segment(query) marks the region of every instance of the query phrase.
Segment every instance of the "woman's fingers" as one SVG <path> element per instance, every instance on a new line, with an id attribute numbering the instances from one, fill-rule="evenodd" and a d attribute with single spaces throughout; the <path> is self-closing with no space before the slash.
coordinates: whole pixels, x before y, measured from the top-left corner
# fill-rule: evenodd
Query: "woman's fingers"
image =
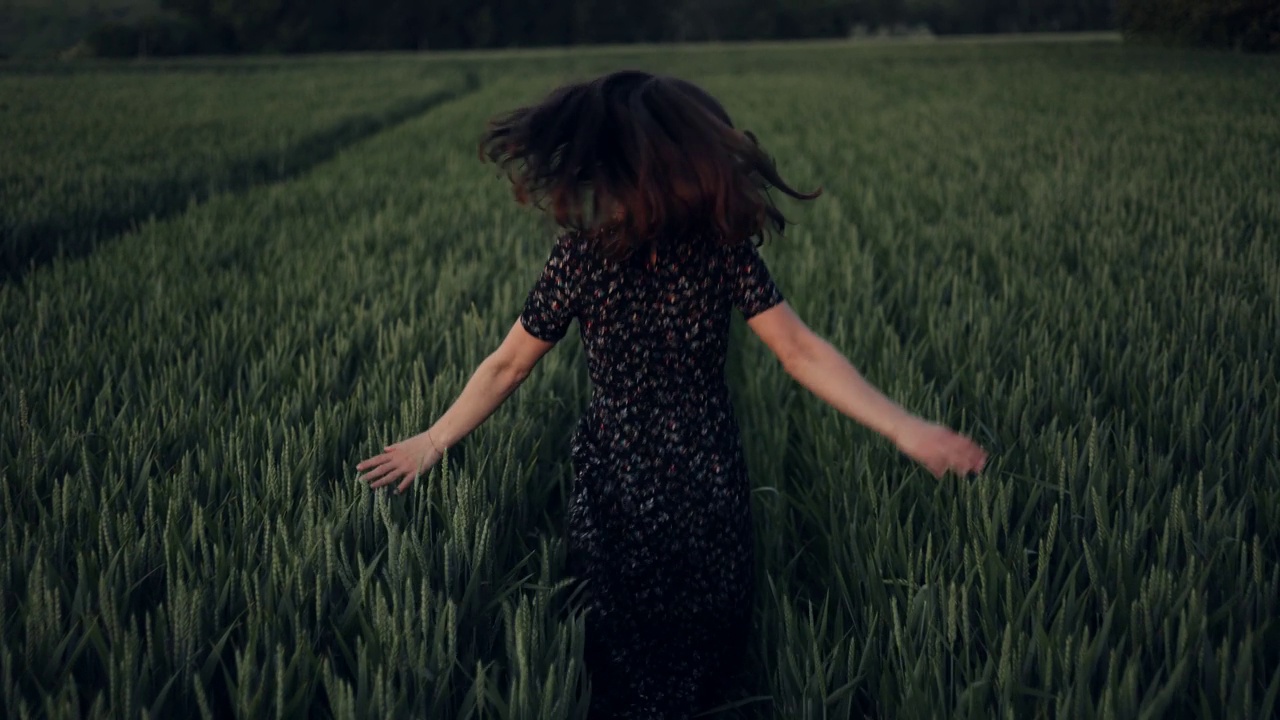
<path id="1" fill-rule="evenodd" d="M 985 464 L 986 452 L 969 438 L 952 432 L 950 435 L 942 438 L 921 460 L 926 469 L 937 478 L 941 478 L 949 471 L 961 475 L 979 472 Z"/>
<path id="2" fill-rule="evenodd" d="M 980 448 L 976 448 L 972 460 L 972 468 L 974 473 L 981 472 L 985 464 L 987 455 L 985 451 Z"/>
<path id="3" fill-rule="evenodd" d="M 364 477 L 365 481 L 370 483 L 370 488 L 379 488 L 390 484 L 407 475 L 411 475 L 415 472 L 416 468 L 410 459 L 402 455 L 398 454 L 387 459 L 382 466 L 376 468 Z"/>
<path id="4" fill-rule="evenodd" d="M 986 450 L 970 439 L 967 439 L 970 447 L 970 455 L 972 472 L 980 472 L 985 463 L 987 456 Z"/>
<path id="5" fill-rule="evenodd" d="M 366 478 L 366 482 L 368 482 L 370 487 L 375 489 L 383 486 L 395 481 L 399 476 L 403 474 L 403 471 L 395 467 L 391 467 L 376 476 Z"/>
<path id="6" fill-rule="evenodd" d="M 985 464 L 986 458 L 986 452 L 979 446 L 968 438 L 964 438 L 964 445 L 961 450 L 958 470 L 963 474 L 973 472 L 971 473 L 979 473 Z"/>
<path id="7" fill-rule="evenodd" d="M 356 466 L 357 470 L 363 473 L 358 479 L 368 484 L 372 490 L 399 482 L 396 492 L 401 493 L 407 490 L 424 468 L 424 458 L 415 458 L 412 453 L 406 451 L 400 444 L 388 446 L 383 453 L 363 461 Z"/>
<path id="8" fill-rule="evenodd" d="M 392 484 L 411 471 L 402 463 L 393 463 L 390 467 L 390 471 L 383 475 L 375 482 L 371 483 L 370 488 L 377 488 Z"/>
<path id="9" fill-rule="evenodd" d="M 378 465 L 373 467 L 364 474 L 363 478 L 367 483 L 382 477 L 396 468 L 397 464 L 395 458 L 386 458 Z"/>
<path id="10" fill-rule="evenodd" d="M 363 472 L 365 470 L 371 468 L 380 464 L 389 458 L 389 453 L 383 453 L 367 459 L 363 461 L 356 466 L 357 471 Z"/>

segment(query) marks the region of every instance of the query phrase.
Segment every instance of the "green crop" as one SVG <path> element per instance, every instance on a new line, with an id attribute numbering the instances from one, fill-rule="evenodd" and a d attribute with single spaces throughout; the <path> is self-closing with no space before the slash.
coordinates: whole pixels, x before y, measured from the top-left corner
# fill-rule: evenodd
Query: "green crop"
<path id="1" fill-rule="evenodd" d="M 0 277 L 12 277 L 56 256 L 87 253 L 98 242 L 135 228 L 149 218 L 172 215 L 214 194 L 286 179 L 329 157 L 335 149 L 415 115 L 466 90 L 468 78 L 444 66 L 423 67 L 421 63 L 383 62 L 374 74 L 358 59 L 297 66 L 262 62 L 104 66 L 93 72 L 68 73 L 49 68 L 0 74 L 0 131 L 7 139 L 0 149 Z"/>
<path id="2" fill-rule="evenodd" d="M 1271 60 L 1085 43 L 744 46 L 368 58 L 347 65 L 320 119 L 305 88 L 332 78 L 334 59 L 228 62 L 164 65 L 165 75 L 89 65 L 65 75 L 13 71 L 0 79 L 57 93 L 74 84 L 110 111 L 88 120 L 47 101 L 41 124 L 3 116 L 22 140 L 2 150 L 26 164 L 5 176 L 4 227 L 35 224 L 17 197 L 66 224 L 51 240 L 68 248 L 91 236 L 102 213 L 120 211 L 131 223 L 0 285 L 0 504 L 0 709 L 6 717 L 586 717 L 588 685 L 581 658 L 585 624 L 564 566 L 563 515 L 570 485 L 569 434 L 590 393 L 574 331 L 496 414 L 400 498 L 357 483 L 354 463 L 438 417 L 511 325 L 549 250 L 554 228 L 512 202 L 504 181 L 475 158 L 483 121 L 572 77 L 629 65 L 676 73 L 704 84 L 760 139 L 794 187 L 825 189 L 817 202 L 783 205 L 797 224 L 762 250 L 782 290 L 802 317 L 904 406 L 970 433 L 993 453 L 983 477 L 936 480 L 800 389 L 737 320 L 729 372 L 751 471 L 760 573 L 748 673 L 727 716 L 770 718 L 1268 717 L 1280 710 L 1280 244 L 1280 65 Z M 128 141 L 72 143 L 66 137 L 109 137 L 132 121 L 162 134 L 174 117 L 127 114 L 130 96 L 162 106 L 163 93 L 195 92 L 179 81 L 241 83 L 247 98 L 279 95 L 276 116 L 225 106 L 210 111 L 222 128 L 197 144 L 167 140 L 134 162 Z M 361 139 L 332 136 L 289 173 L 229 182 L 224 168 L 269 151 L 280 123 L 307 137 L 357 112 L 383 113 L 425 91 L 452 94 Z M 149 183 L 172 183 L 185 159 L 219 157 L 196 175 L 209 191 L 181 207 L 117 204 Z M 39 195 L 41 172 L 67 187 L 84 163 L 105 169 L 100 192 Z M 388 90 L 407 77 L 427 78 L 411 92 Z"/>

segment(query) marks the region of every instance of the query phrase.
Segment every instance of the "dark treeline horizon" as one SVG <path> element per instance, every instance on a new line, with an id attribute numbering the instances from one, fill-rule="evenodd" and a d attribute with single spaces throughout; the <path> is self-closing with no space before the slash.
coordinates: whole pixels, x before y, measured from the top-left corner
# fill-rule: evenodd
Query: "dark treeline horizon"
<path id="1" fill-rule="evenodd" d="M 466 49 L 570 45 L 825 38 L 849 37 L 860 32 L 907 31 L 946 34 L 1095 30 L 1116 28 L 1114 0 L 161 0 L 166 16 L 151 21 L 152 49 L 155 54 L 199 52 L 297 52 L 379 50 Z"/>

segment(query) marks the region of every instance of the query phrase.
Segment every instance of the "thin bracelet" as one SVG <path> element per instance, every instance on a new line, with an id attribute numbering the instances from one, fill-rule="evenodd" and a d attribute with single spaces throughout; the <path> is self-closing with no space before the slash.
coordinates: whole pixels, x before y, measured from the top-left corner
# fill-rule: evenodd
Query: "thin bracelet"
<path id="1" fill-rule="evenodd" d="M 428 440 L 437 453 L 443 456 L 445 452 L 441 451 L 430 434 L 429 428 L 425 433 Z"/>

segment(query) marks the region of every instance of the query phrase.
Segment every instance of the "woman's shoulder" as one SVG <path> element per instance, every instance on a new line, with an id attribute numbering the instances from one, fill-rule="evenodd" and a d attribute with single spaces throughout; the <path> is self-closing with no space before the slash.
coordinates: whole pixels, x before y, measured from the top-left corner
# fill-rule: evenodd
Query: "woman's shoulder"
<path id="1" fill-rule="evenodd" d="M 558 250 L 586 265 L 600 264 L 608 265 L 618 259 L 612 252 L 618 249 L 619 238 L 617 228 L 605 226 L 592 228 L 580 228 L 572 227 L 562 228 L 557 237 L 556 243 Z"/>
<path id="2" fill-rule="evenodd" d="M 595 242 L 588 232 L 574 228 L 563 228 L 556 236 L 555 245 L 557 252 L 574 259 L 584 261 L 592 255 Z"/>
<path id="3" fill-rule="evenodd" d="M 736 265 L 758 258 L 757 244 L 750 238 L 727 240 L 720 233 L 709 230 L 693 230 L 681 233 L 664 234 L 641 246 L 645 252 L 636 252 L 637 248 L 629 246 L 618 234 L 621 230 L 613 225 L 593 228 L 562 228 L 556 238 L 556 253 L 581 265 L 598 265 L 602 268 L 621 268 L 629 265 L 629 261 L 644 260 L 649 249 L 659 249 L 664 255 L 677 257 L 685 261 L 708 263 L 714 266 Z"/>

